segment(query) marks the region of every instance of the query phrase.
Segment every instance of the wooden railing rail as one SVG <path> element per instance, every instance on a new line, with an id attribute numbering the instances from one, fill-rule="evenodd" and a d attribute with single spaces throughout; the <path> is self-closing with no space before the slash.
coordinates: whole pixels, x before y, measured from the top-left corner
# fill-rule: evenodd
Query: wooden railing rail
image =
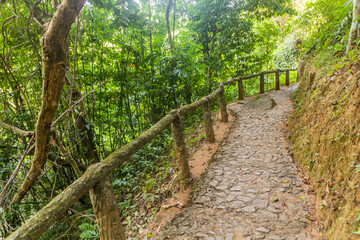
<path id="1" fill-rule="evenodd" d="M 274 74 L 275 72 L 275 81 L 276 85 L 275 89 L 278 90 L 280 89 L 280 73 L 285 71 L 286 75 L 286 81 L 285 85 L 289 87 L 290 82 L 289 81 L 289 72 L 292 71 L 297 71 L 297 67 L 292 69 L 280 69 L 269 71 L 264 71 L 256 74 L 248 75 L 240 77 L 223 82 L 224 85 L 228 85 L 234 83 L 234 82 L 238 82 L 238 98 L 239 100 L 243 100 L 245 96 L 244 97 L 244 93 L 243 80 L 245 80 L 253 78 L 260 76 L 260 93 L 264 93 L 265 91 L 264 86 L 265 88 L 264 78 L 265 80 L 264 76 L 268 74 Z"/>
<path id="2" fill-rule="evenodd" d="M 138 137 L 123 147 L 110 154 L 106 159 L 87 168 L 84 174 L 49 202 L 48 204 L 29 219 L 18 229 L 5 239 L 10 240 L 21 240 L 25 239 L 30 240 L 37 239 L 58 219 L 75 203 L 104 177 L 108 175 L 121 165 L 134 154 L 147 144 L 171 125 L 172 127 L 176 157 L 176 161 L 179 169 L 179 180 L 188 180 L 191 176 L 190 169 L 188 164 L 189 156 L 185 143 L 185 139 L 183 131 L 182 116 L 202 106 L 206 133 L 206 139 L 211 142 L 215 141 L 213 126 L 213 121 L 211 115 L 211 102 L 218 97 L 221 116 L 221 121 L 228 122 L 228 114 L 226 110 L 226 104 L 224 92 L 224 85 L 228 85 L 238 81 L 239 98 L 244 98 L 243 84 L 242 80 L 253 78 L 259 76 L 262 82 L 260 92 L 264 91 L 263 81 L 264 75 L 276 73 L 276 89 L 280 89 L 279 72 L 286 72 L 286 85 L 289 85 L 289 71 L 296 71 L 294 69 L 268 71 L 233 79 L 220 83 L 218 88 L 209 95 L 195 102 L 175 110 L 170 111 L 167 115 Z"/>

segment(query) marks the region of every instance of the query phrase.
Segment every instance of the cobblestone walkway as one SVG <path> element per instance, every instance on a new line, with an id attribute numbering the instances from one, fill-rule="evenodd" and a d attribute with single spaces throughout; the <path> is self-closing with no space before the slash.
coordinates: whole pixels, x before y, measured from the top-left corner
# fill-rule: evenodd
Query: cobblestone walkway
<path id="1" fill-rule="evenodd" d="M 296 239 L 302 240 L 311 239 L 307 234 L 306 228 L 308 221 L 305 216 L 307 215 L 307 201 L 296 166 L 288 152 L 285 137 L 285 119 L 291 112 L 292 106 L 290 96 L 295 87 L 293 86 L 269 94 L 275 101 L 277 105 L 271 110 L 264 110 L 252 108 L 245 104 L 235 104 L 230 107 L 236 114 L 236 119 L 228 137 L 223 143 L 214 157 L 214 161 L 210 166 L 201 183 L 197 186 L 191 204 L 169 222 L 157 239 L 182 239 L 231 240 L 274 239 L 278 240 L 285 239 L 289 240 Z"/>

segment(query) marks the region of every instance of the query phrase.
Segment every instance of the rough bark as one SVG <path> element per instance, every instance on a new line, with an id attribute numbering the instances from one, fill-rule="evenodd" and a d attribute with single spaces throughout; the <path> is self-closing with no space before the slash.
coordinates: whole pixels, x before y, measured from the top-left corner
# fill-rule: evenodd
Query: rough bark
<path id="1" fill-rule="evenodd" d="M 238 99 L 240 100 L 244 100 L 244 92 L 243 85 L 243 81 L 244 80 L 240 79 L 236 82 L 238 82 Z"/>
<path id="2" fill-rule="evenodd" d="M 276 90 L 280 90 L 280 80 L 279 71 L 276 71 L 275 74 L 276 86 Z"/>
<path id="3" fill-rule="evenodd" d="M 72 25 L 83 6 L 86 0 L 65 0 L 58 8 L 45 33 L 42 40 L 42 77 L 43 81 L 42 90 L 42 106 L 38 118 L 35 131 L 35 148 L 34 159 L 30 168 L 22 184 L 13 198 L 12 203 L 17 203 L 22 199 L 35 182 L 42 170 L 46 162 L 49 148 L 50 127 L 56 112 L 60 99 L 65 78 L 66 60 L 66 39 Z"/>
<path id="4" fill-rule="evenodd" d="M 204 103 L 202 107 L 204 120 L 206 135 L 206 140 L 210 142 L 210 143 L 214 143 L 215 141 L 215 139 L 213 127 L 213 121 L 211 115 L 211 108 L 210 104 L 211 102 L 209 99 L 208 101 Z"/>
<path id="5" fill-rule="evenodd" d="M 121 240 L 125 239 L 125 231 L 122 225 L 120 211 L 117 205 L 116 199 L 108 176 L 104 176 L 104 179 L 100 182 L 89 192 L 99 231 L 101 240 Z M 86 126 L 88 122 L 86 110 L 84 102 L 80 101 L 78 106 L 80 111 L 72 111 L 77 120 L 75 124 L 80 133 L 83 137 L 81 141 L 84 146 L 87 150 L 87 157 L 90 161 L 90 164 L 92 164 L 100 162 L 100 158 L 95 146 L 93 139 L 93 132 L 91 128 L 89 130 Z M 72 93 L 74 101 L 79 101 L 82 97 L 81 91 L 80 93 L 75 82 L 73 82 Z M 70 72 L 68 72 L 67 76 L 71 76 Z"/>
<path id="6" fill-rule="evenodd" d="M 347 53 L 352 50 L 356 47 L 356 41 L 355 41 L 359 36 L 358 37 L 359 25 L 359 20 L 358 20 L 360 13 L 360 0 L 353 0 L 353 10 L 352 23 L 351 27 L 346 51 Z"/>
<path id="7" fill-rule="evenodd" d="M 260 74 L 260 93 L 264 93 L 264 74 L 262 74 L 264 73 Z"/>
<path id="8" fill-rule="evenodd" d="M 25 222 L 22 226 L 5 239 L 9 240 L 36 240 L 58 219 L 82 196 L 107 176 L 141 148 L 144 146 L 164 130 L 175 120 L 177 113 L 176 111 L 172 111 L 137 138 L 122 148 L 112 153 L 104 160 L 89 167 L 84 174 L 53 199 L 42 209 Z"/>
<path id="9" fill-rule="evenodd" d="M 90 197 L 99 231 L 101 240 L 125 240 L 125 231 L 122 225 L 122 223 L 119 209 L 118 208 L 115 196 L 108 176 L 104 176 L 102 181 L 95 185 L 95 187 L 90 190 Z"/>
<path id="10" fill-rule="evenodd" d="M 176 159 L 177 165 L 179 169 L 179 180 L 188 180 L 191 176 L 190 168 L 189 165 L 188 161 L 189 157 L 189 154 L 186 147 L 184 132 L 182 121 L 180 114 L 177 114 L 175 119 L 173 123 L 172 124 L 172 128 L 174 143 L 174 147 L 176 155 Z"/>
<path id="11" fill-rule="evenodd" d="M 224 122 L 228 122 L 228 115 L 226 107 L 227 104 L 226 103 L 224 92 L 224 88 L 222 84 L 221 87 L 220 85 L 221 91 L 219 95 L 219 106 L 221 114 L 221 121 Z"/>

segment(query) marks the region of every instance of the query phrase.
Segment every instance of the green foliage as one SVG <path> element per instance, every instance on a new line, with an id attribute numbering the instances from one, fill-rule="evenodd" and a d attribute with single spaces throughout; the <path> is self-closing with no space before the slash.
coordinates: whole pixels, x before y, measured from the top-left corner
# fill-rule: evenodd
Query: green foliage
<path id="1" fill-rule="evenodd" d="M 351 1 L 347 0 L 337 0 L 333 1 L 325 0 L 319 0 L 317 1 L 309 2 L 306 7 L 306 9 L 299 18 L 296 19 L 296 23 L 300 26 L 302 31 L 306 31 L 301 35 L 306 36 L 302 45 L 304 53 L 316 52 L 321 51 L 323 55 L 327 51 L 330 56 L 322 56 L 326 58 L 322 63 L 324 64 L 326 60 L 330 60 L 337 52 L 345 50 L 348 34 L 350 29 L 352 8 Z M 322 58 L 320 55 L 319 60 Z"/>
<path id="2" fill-rule="evenodd" d="M 359 227 L 360 223 L 360 214 L 358 214 L 356 218 L 356 219 L 353 229 L 353 233 L 359 235 L 360 235 Z"/>
<path id="3" fill-rule="evenodd" d="M 275 67 L 292 66 L 296 63 L 298 49 L 292 46 L 290 39 L 279 49 L 279 43 L 288 33 L 288 29 L 284 30 L 280 15 L 293 13 L 287 0 L 273 1 L 208 0 L 190 1 L 178 0 L 171 13 L 171 26 L 174 33 L 175 48 L 170 50 L 165 20 L 166 1 L 128 0 L 109 1 L 91 0 L 84 7 L 79 18 L 79 27 L 74 24 L 68 36 L 68 69 L 75 74 L 74 82 L 83 96 L 112 75 L 112 80 L 84 99 L 85 112 L 78 106 L 58 122 L 52 129 L 63 146 L 80 166 L 90 166 L 88 147 L 82 141 L 86 136 L 90 139 L 101 159 L 130 142 L 164 116 L 169 110 L 196 101 L 216 88 L 219 81 Z M 34 131 L 41 104 L 42 77 L 40 40 L 43 34 L 37 22 L 49 22 L 57 9 L 48 0 L 34 6 L 32 1 L 15 1 L 2 3 L 0 10 L 0 19 L 2 26 L 0 53 L 5 56 L 8 67 L 0 60 L 0 113 L 4 121 L 24 130 Z M 139 217 L 139 205 L 148 207 L 161 199 L 160 195 L 169 195 L 172 191 L 164 189 L 163 182 L 169 181 L 176 172 L 170 131 L 166 131 L 129 159 L 111 175 L 111 181 L 124 217 L 129 223 L 129 230 L 136 225 L 129 219 Z M 50 144 L 48 162 L 41 178 L 24 200 L 25 205 L 7 207 L 10 200 L 18 185 L 12 185 L 0 215 L 6 222 L 0 229 L 2 235 L 6 235 L 23 221 L 40 209 L 53 197 L 78 178 L 58 146 Z M 30 143 L 30 139 L 0 128 L 0 188 L 7 181 Z M 70 228 L 67 237 L 76 232 L 81 239 L 97 239 L 98 235 L 95 224 L 87 221 L 75 222 L 71 229 L 67 222 L 75 220 L 70 216 L 66 216 L 44 234 L 43 239 L 55 239 Z M 66 110 L 74 103 L 73 84 L 66 83 L 56 117 Z M 184 118 L 185 132 L 190 133 L 195 125 L 199 125 L 202 114 L 200 108 Z M 33 151 L 26 158 L 16 178 L 17 184 L 23 180 L 32 161 Z M 247 96 L 259 92 L 258 80 L 244 82 Z M 237 100 L 237 86 L 226 86 L 226 101 Z M 73 209 L 81 210 L 92 208 L 88 199 L 82 199 Z M 85 132 L 80 131 L 77 124 L 80 116 L 86 117 Z M 213 102 L 212 109 L 217 110 L 217 103 Z M 273 79 L 268 78 L 268 85 L 273 84 Z M 29 10 L 34 8 L 32 17 Z M 78 46 L 75 53 L 75 41 Z M 273 52 L 277 54 L 274 61 Z M 150 215 L 157 211 L 152 209 Z"/>
<path id="4" fill-rule="evenodd" d="M 95 239 L 99 239 L 100 236 L 97 228 L 96 224 L 94 224 L 87 222 L 85 222 L 80 225 L 79 224 L 79 228 L 81 232 L 80 236 L 79 234 L 80 239 L 88 240 Z"/>

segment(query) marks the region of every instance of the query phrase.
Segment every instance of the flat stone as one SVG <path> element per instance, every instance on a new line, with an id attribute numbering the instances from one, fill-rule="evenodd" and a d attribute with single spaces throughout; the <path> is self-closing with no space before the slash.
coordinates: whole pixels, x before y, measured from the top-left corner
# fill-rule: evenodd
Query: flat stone
<path id="1" fill-rule="evenodd" d="M 255 199 L 253 202 L 254 205 L 258 208 L 262 208 L 262 209 L 267 207 L 269 202 L 267 201 L 269 200 L 265 200 Z"/>
<path id="2" fill-rule="evenodd" d="M 260 228 L 256 228 L 255 230 L 262 233 L 269 233 L 271 230 L 267 228 L 263 227 L 258 227 Z"/>
<path id="3" fill-rule="evenodd" d="M 229 195 L 228 197 L 227 195 L 226 201 L 229 202 L 233 201 L 233 200 L 237 197 L 233 195 Z"/>
<path id="4" fill-rule="evenodd" d="M 230 233 L 227 233 L 225 237 L 225 240 L 233 240 L 234 234 Z"/>
<path id="5" fill-rule="evenodd" d="M 199 203 L 203 203 L 211 201 L 211 199 L 210 198 L 205 196 L 202 196 L 200 197 L 194 202 Z"/>
<path id="6" fill-rule="evenodd" d="M 242 189 L 242 187 L 240 186 L 237 186 L 233 187 L 229 190 L 234 191 L 241 191 Z"/>
<path id="7" fill-rule="evenodd" d="M 277 105 L 274 99 L 268 93 L 264 93 L 266 94 L 263 94 L 253 98 L 248 102 L 244 105 L 247 107 L 263 110 L 270 110 L 274 108 Z"/>
<path id="8" fill-rule="evenodd" d="M 221 191 L 226 189 L 229 187 L 227 186 L 221 185 L 223 186 L 217 186 L 215 187 L 216 189 Z"/>
<path id="9" fill-rule="evenodd" d="M 209 184 L 214 187 L 216 187 L 218 185 L 218 181 L 216 180 L 214 180 L 209 183 Z"/>
<path id="10" fill-rule="evenodd" d="M 245 203 L 249 203 L 251 200 L 251 198 L 244 196 L 238 196 L 235 198 Z"/>
<path id="11" fill-rule="evenodd" d="M 250 193 L 256 193 L 254 194 L 258 193 L 258 190 L 254 189 L 248 189 L 247 192 Z"/>
<path id="12" fill-rule="evenodd" d="M 208 236 L 209 235 L 199 232 L 194 235 L 197 237 L 202 237 L 207 238 Z"/>
<path id="13" fill-rule="evenodd" d="M 233 201 L 230 205 L 231 208 L 240 208 L 246 206 L 244 205 L 246 204 L 241 201 Z"/>
<path id="14" fill-rule="evenodd" d="M 244 100 L 245 105 L 227 105 L 237 114 L 233 125 L 226 140 L 222 142 L 213 158 L 217 160 L 211 164 L 193 194 L 193 202 L 166 224 L 165 230 L 160 231 L 158 239 L 190 240 L 195 238 L 205 240 L 235 240 L 239 238 L 247 240 L 261 239 L 286 240 L 296 239 L 307 240 L 306 226 L 310 223 L 305 217 L 308 212 L 307 206 L 309 197 L 303 189 L 301 179 L 297 174 L 297 168 L 289 153 L 284 137 L 284 124 L 291 110 L 291 102 L 290 97 L 293 87 L 288 87 L 255 98 Z M 274 108 L 272 100 L 277 102 L 279 106 Z M 260 106 L 262 101 L 269 106 Z M 303 196 L 304 200 L 299 199 L 298 196 Z M 252 107 L 253 103 L 258 106 Z"/>
<path id="15" fill-rule="evenodd" d="M 247 207 L 243 207 L 242 210 L 248 213 L 252 213 L 257 211 L 256 210 L 254 206 L 245 206 Z"/>

